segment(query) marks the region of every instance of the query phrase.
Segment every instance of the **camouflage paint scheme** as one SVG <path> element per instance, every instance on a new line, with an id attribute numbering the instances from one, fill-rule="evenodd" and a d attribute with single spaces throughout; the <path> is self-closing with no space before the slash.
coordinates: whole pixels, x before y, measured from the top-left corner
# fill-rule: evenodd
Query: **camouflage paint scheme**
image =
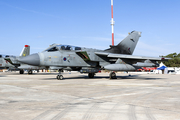
<path id="1" fill-rule="evenodd" d="M 136 31 L 132 31 L 126 38 L 121 41 L 118 45 L 114 46 L 110 46 L 110 48 L 105 50 L 101 50 L 89 48 L 79 47 L 67 45 L 61 45 L 55 44 L 51 46 L 42 52 L 30 55 L 19 59 L 20 62 L 31 65 L 49 67 L 61 67 L 61 69 L 69 68 L 69 70 L 75 71 L 79 71 L 82 73 L 88 73 L 90 78 L 94 77 L 94 73 L 96 73 L 100 70 L 105 69 L 112 71 L 130 71 L 138 69 L 140 67 L 154 67 L 159 65 L 155 62 L 158 61 L 165 60 L 163 57 L 163 59 L 158 57 L 156 58 L 150 57 L 134 56 L 132 55 L 139 39 L 140 36 L 141 38 L 141 32 Z M 114 72 L 112 76 L 110 73 L 110 78 L 116 78 Z M 143 61 L 148 60 L 151 61 L 148 63 Z"/>

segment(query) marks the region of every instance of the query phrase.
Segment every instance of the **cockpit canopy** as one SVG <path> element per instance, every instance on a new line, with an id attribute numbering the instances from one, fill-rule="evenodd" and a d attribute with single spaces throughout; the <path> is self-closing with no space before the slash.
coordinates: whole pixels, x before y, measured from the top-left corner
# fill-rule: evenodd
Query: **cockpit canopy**
<path id="1" fill-rule="evenodd" d="M 75 50 L 81 50 L 81 47 L 74 46 L 68 45 L 58 45 L 54 46 L 44 51 L 50 52 L 62 50 L 74 51 Z"/>
<path id="2" fill-rule="evenodd" d="M 6 55 L 0 54 L 0 58 L 13 57 L 15 56 L 10 55 Z"/>

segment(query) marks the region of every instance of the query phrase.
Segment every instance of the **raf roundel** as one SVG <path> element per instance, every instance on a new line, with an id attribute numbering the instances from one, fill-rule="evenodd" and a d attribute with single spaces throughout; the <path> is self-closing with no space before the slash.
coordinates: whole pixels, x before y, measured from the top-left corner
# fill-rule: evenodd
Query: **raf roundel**
<path id="1" fill-rule="evenodd" d="M 66 61 L 66 57 L 64 57 L 63 60 Z"/>

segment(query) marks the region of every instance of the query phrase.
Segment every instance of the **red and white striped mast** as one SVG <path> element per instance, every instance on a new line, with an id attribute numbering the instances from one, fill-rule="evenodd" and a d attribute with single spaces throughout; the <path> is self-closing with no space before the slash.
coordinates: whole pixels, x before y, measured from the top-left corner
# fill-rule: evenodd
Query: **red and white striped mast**
<path id="1" fill-rule="evenodd" d="M 112 46 L 114 46 L 114 26 L 113 13 L 113 0 L 111 0 L 111 20 L 112 32 Z"/>

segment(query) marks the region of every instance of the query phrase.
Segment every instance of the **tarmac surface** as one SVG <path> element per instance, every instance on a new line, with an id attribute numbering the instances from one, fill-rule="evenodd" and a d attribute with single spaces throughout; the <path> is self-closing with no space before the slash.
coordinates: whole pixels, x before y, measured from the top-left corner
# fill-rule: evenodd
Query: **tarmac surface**
<path id="1" fill-rule="evenodd" d="M 57 80 L 56 77 L 57 73 L 36 73 L 32 75 L 15 73 L 0 73 L 0 120 L 70 120 L 180 120 L 180 75 L 145 74 L 132 74 L 132 76 L 128 76 L 128 74 L 120 73 L 117 74 L 117 79 L 109 80 L 109 73 L 100 73 L 96 74 L 95 78 L 91 79 L 87 77 L 87 74 L 73 73 L 64 73 L 64 80 Z"/>

